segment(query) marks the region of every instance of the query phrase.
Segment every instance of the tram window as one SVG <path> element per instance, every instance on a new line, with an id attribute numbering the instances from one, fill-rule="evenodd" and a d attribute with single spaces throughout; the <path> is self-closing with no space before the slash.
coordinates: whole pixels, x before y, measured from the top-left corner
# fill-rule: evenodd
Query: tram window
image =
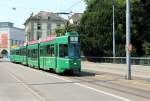
<path id="1" fill-rule="evenodd" d="M 15 55 L 15 50 L 13 50 L 13 54 Z"/>
<path id="2" fill-rule="evenodd" d="M 30 55 L 31 51 L 32 50 L 28 50 L 28 57 L 31 57 L 31 53 Z"/>
<path id="3" fill-rule="evenodd" d="M 24 48 L 23 51 L 23 55 L 26 56 L 26 48 Z"/>
<path id="4" fill-rule="evenodd" d="M 11 49 L 10 54 L 12 55 L 13 54 Z"/>
<path id="5" fill-rule="evenodd" d="M 51 56 L 54 56 L 54 45 L 51 45 L 50 49 L 51 53 Z"/>
<path id="6" fill-rule="evenodd" d="M 66 44 L 60 44 L 59 47 L 59 57 L 68 57 L 68 45 Z"/>
<path id="7" fill-rule="evenodd" d="M 22 56 L 26 55 L 25 54 L 25 52 L 23 48 L 21 51 Z"/>
<path id="8" fill-rule="evenodd" d="M 18 50 L 20 51 L 20 55 L 22 55 L 22 49 Z"/>
<path id="9" fill-rule="evenodd" d="M 80 58 L 80 45 L 78 44 L 70 44 L 69 47 L 69 57 L 72 58 Z"/>
<path id="10" fill-rule="evenodd" d="M 54 45 L 47 45 L 46 48 L 46 56 L 54 56 Z"/>
<path id="11" fill-rule="evenodd" d="M 47 56 L 47 46 L 43 46 L 43 56 Z"/>
<path id="12" fill-rule="evenodd" d="M 30 56 L 32 59 L 33 55 L 33 50 L 31 48 L 30 52 Z"/>
<path id="13" fill-rule="evenodd" d="M 33 58 L 37 58 L 37 49 L 33 49 L 35 50 L 32 50 L 32 56 Z"/>
<path id="14" fill-rule="evenodd" d="M 12 51 L 12 55 L 15 55 L 15 53 L 13 49 Z"/>
<path id="15" fill-rule="evenodd" d="M 20 49 L 20 54 L 22 57 L 23 53 L 23 51 L 22 53 L 23 49 Z"/>
<path id="16" fill-rule="evenodd" d="M 32 58 L 33 53 L 32 55 L 32 49 L 30 49 L 29 56 L 30 54 L 30 58 Z"/>
<path id="17" fill-rule="evenodd" d="M 43 56 L 43 47 L 41 45 L 40 50 L 40 56 Z"/>
<path id="18" fill-rule="evenodd" d="M 16 52 L 16 55 L 19 55 L 20 54 L 18 49 Z"/>
<path id="19" fill-rule="evenodd" d="M 45 56 L 50 56 L 51 55 L 50 46 L 51 45 L 47 45 L 46 48 L 46 53 L 47 55 Z"/>

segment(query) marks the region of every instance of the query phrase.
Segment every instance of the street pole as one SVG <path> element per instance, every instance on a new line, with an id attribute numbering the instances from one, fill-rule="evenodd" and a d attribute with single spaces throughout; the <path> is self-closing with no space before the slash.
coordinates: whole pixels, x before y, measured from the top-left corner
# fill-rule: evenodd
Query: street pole
<path id="1" fill-rule="evenodd" d="M 131 59 L 130 54 L 130 48 L 129 50 L 130 44 L 130 31 L 131 33 L 130 24 L 131 24 L 130 19 L 131 19 L 130 14 L 130 0 L 126 0 L 126 57 L 127 71 L 127 79 L 130 80 L 131 80 L 131 64 L 130 57 Z"/>
<path id="2" fill-rule="evenodd" d="M 112 1 L 113 11 L 113 62 L 115 62 L 115 55 L 116 57 L 115 48 L 115 1 L 114 0 Z"/>

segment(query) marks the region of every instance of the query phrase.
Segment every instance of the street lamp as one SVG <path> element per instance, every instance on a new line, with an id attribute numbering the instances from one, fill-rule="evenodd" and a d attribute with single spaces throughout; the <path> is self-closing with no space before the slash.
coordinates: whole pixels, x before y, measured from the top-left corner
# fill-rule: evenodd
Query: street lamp
<path id="1" fill-rule="evenodd" d="M 130 57 L 131 59 L 130 54 L 130 49 L 129 48 L 131 44 L 130 39 L 131 35 L 130 37 L 131 29 L 130 23 L 131 25 L 130 19 L 131 21 L 130 12 L 130 0 L 126 0 L 126 57 L 127 71 L 127 79 L 130 80 L 131 80 L 131 64 Z"/>
<path id="2" fill-rule="evenodd" d="M 115 0 L 112 0 L 113 13 L 113 59 L 115 63 L 115 55 L 116 57 L 115 48 Z"/>

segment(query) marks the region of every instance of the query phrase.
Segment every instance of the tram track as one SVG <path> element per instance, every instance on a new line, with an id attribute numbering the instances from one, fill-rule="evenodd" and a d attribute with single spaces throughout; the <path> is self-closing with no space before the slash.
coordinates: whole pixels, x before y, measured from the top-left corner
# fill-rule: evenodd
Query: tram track
<path id="1" fill-rule="evenodd" d="M 126 75 L 123 75 L 114 73 L 101 71 L 96 71 L 94 70 L 82 69 L 87 72 L 95 73 L 95 75 L 107 74 L 115 76 L 119 76 L 125 79 L 126 79 Z M 142 80 L 148 82 L 150 82 L 150 79 L 148 78 L 143 77 L 135 76 L 132 75 L 132 79 L 137 79 Z"/>
<path id="2" fill-rule="evenodd" d="M 80 77 L 75 76 L 71 77 L 68 78 L 71 79 L 76 80 L 78 82 L 82 83 L 86 83 L 91 84 L 98 87 L 102 87 L 116 91 L 121 92 L 127 94 L 133 95 L 139 97 L 144 98 L 148 100 L 150 99 L 149 93 L 150 95 L 150 90 L 145 90 L 140 88 L 128 86 L 126 85 L 120 84 L 113 82 L 116 80 L 100 80 L 97 78 L 94 77 L 96 76 L 89 76 L 85 77 L 87 76 L 84 77 L 84 73 L 83 75 L 82 73 Z"/>
<path id="3" fill-rule="evenodd" d="M 103 88 L 109 91 L 109 90 L 113 92 L 114 91 L 120 92 L 126 94 L 133 96 L 136 96 L 142 98 L 147 99 L 146 101 L 149 101 L 150 99 L 150 95 L 149 97 L 150 91 L 149 89 L 145 90 L 141 88 L 138 87 L 138 88 L 125 85 L 119 84 L 114 81 L 117 81 L 119 79 L 123 79 L 123 77 L 118 75 L 115 75 L 107 73 L 92 72 L 88 71 L 83 71 L 82 70 L 81 75 L 77 76 L 72 76 L 68 75 L 60 77 L 60 74 L 59 76 L 55 74 L 52 73 L 52 75 L 55 75 L 61 78 L 65 78 L 71 81 L 65 82 L 67 81 L 63 82 L 56 82 L 52 83 L 46 82 L 48 83 L 43 83 L 42 85 L 58 84 L 71 83 L 79 83 L 84 84 L 85 82 L 87 86 L 88 85 L 92 86 L 92 85 L 98 89 L 102 87 Z M 16 78 L 20 80 L 18 82 L 24 83 L 22 84 L 28 87 L 34 91 L 34 92 L 38 92 L 36 90 L 31 87 L 35 85 L 35 84 L 31 83 L 32 84 L 25 82 L 19 77 L 17 76 L 19 75 L 17 75 L 12 72 L 8 70 L 6 71 L 8 72 L 14 76 Z M 115 78 L 113 79 L 107 79 L 109 78 L 105 79 L 100 79 L 99 77 L 106 75 L 110 75 Z M 39 72 L 43 73 L 50 75 L 51 75 L 51 73 L 39 70 L 40 71 L 36 71 Z M 37 85 L 41 85 L 41 83 L 37 83 L 39 84 L 36 84 Z M 35 95 L 39 95 L 37 94 L 39 93 L 35 94 Z M 144 101 L 146 100 L 142 100 Z"/>

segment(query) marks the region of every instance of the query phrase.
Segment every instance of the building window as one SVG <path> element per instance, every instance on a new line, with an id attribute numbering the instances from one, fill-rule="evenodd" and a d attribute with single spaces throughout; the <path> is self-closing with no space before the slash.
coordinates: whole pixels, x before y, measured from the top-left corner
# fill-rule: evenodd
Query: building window
<path id="1" fill-rule="evenodd" d="M 37 40 L 39 40 L 41 38 L 42 32 L 37 32 Z"/>
<path id="2" fill-rule="evenodd" d="M 49 24 L 51 23 L 47 24 L 47 29 L 50 30 L 51 28 L 51 24 Z"/>
<path id="3" fill-rule="evenodd" d="M 48 16 L 48 20 L 50 20 L 50 16 Z"/>
<path id="4" fill-rule="evenodd" d="M 60 27 L 62 25 L 58 24 L 57 23 L 57 27 Z"/>
<path id="5" fill-rule="evenodd" d="M 32 40 L 32 36 L 31 32 L 28 32 L 28 39 L 26 40 L 31 41 Z"/>
<path id="6" fill-rule="evenodd" d="M 41 30 L 41 24 L 39 22 L 37 25 L 37 30 Z"/>
<path id="7" fill-rule="evenodd" d="M 41 20 L 41 16 L 38 16 L 38 20 Z"/>

